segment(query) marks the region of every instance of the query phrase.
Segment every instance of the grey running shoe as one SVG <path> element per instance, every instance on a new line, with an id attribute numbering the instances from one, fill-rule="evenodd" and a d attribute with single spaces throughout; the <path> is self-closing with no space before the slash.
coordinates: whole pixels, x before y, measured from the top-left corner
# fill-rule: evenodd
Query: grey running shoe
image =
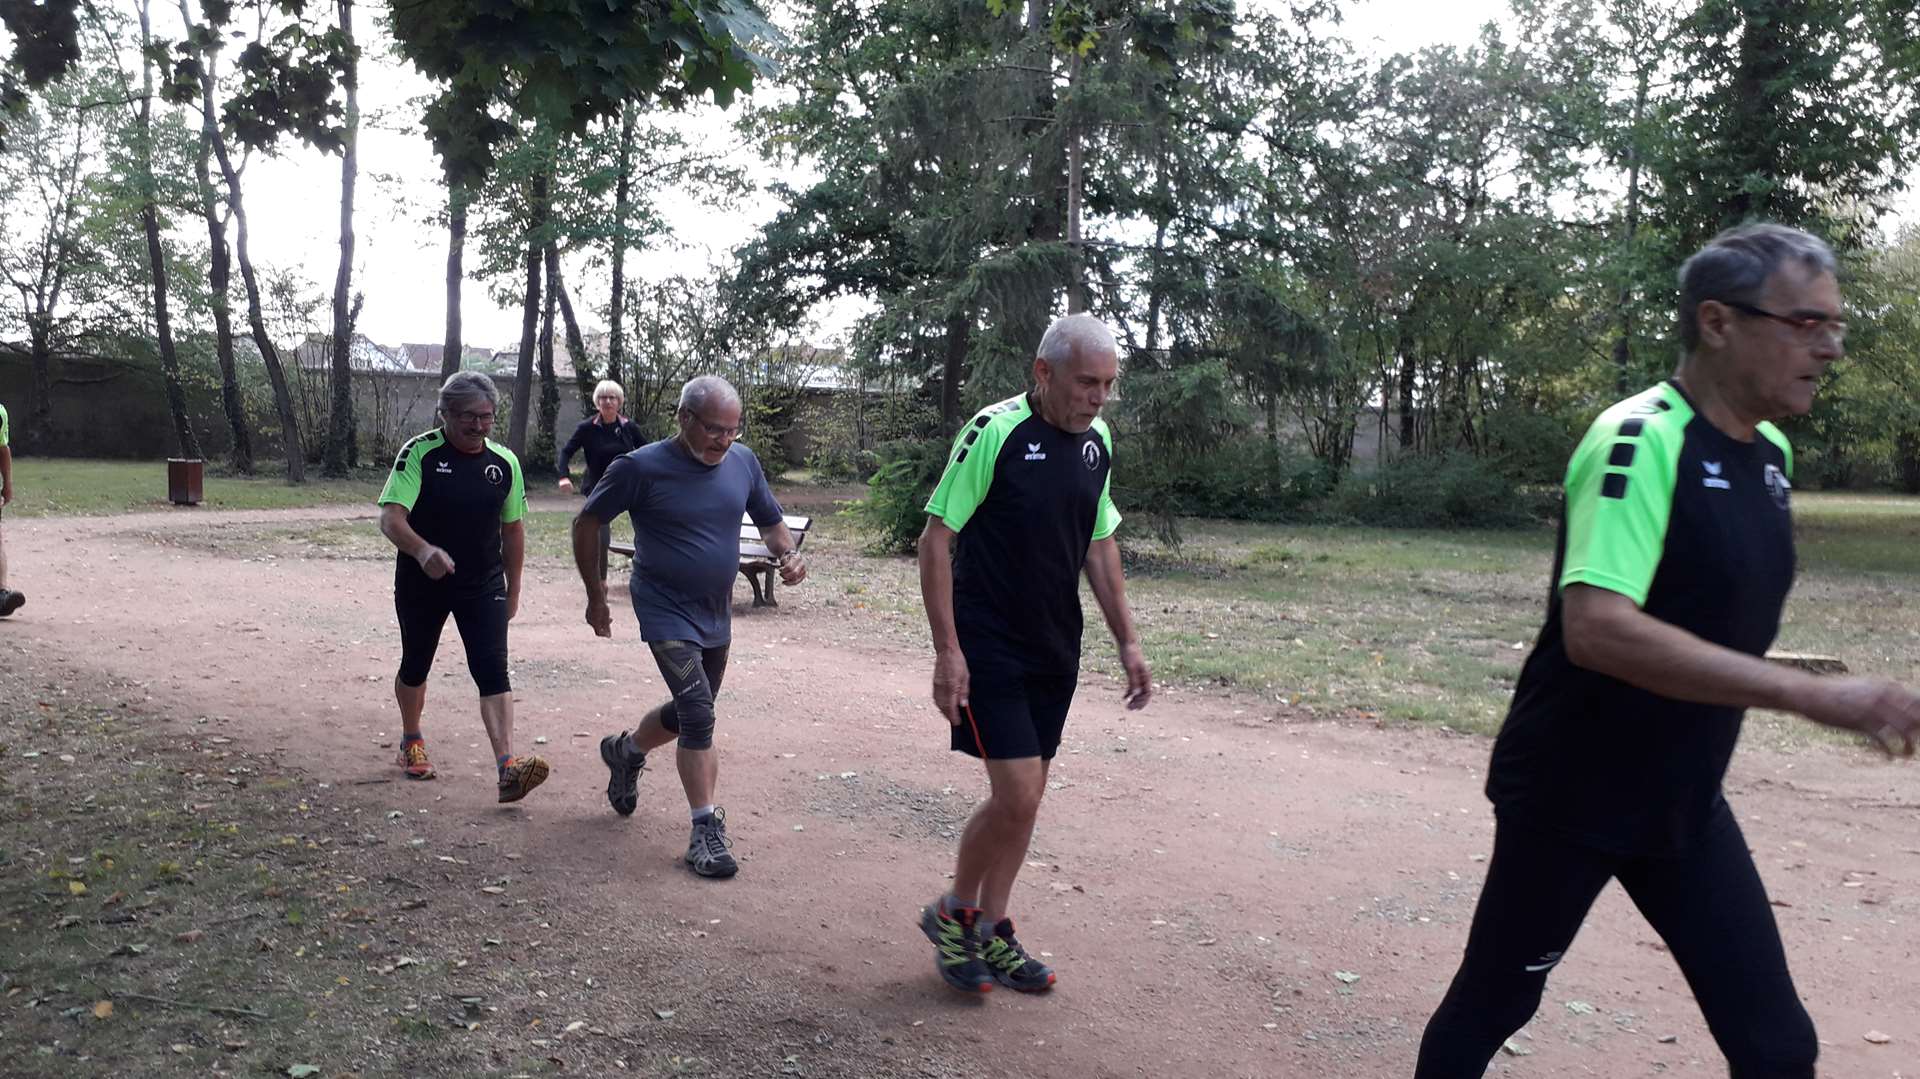
<path id="1" fill-rule="evenodd" d="M 8 616 L 12 614 L 25 604 L 26 598 L 23 592 L 0 589 L 0 617 Z"/>
<path id="2" fill-rule="evenodd" d="M 982 959 L 1000 985 L 1022 992 L 1033 993 L 1045 992 L 1052 987 L 1056 979 L 1052 969 L 1037 959 L 1031 957 L 1015 938 L 1011 919 L 1002 919 L 994 927 L 981 950 Z"/>
<path id="3" fill-rule="evenodd" d="M 607 798 L 611 807 L 621 816 L 630 816 L 635 812 L 637 801 L 637 780 L 644 768 L 646 757 L 644 753 L 634 753 L 627 731 L 602 738 L 600 745 L 600 755 L 611 771 L 607 789 Z"/>
<path id="4" fill-rule="evenodd" d="M 963 907 L 948 911 L 943 908 L 943 900 L 936 899 L 923 908 L 920 921 L 921 930 L 936 947 L 936 969 L 945 981 L 956 990 L 969 993 L 991 992 L 995 982 L 995 975 L 981 958 L 979 925 L 980 909 Z"/>
<path id="5" fill-rule="evenodd" d="M 718 878 L 729 878 L 737 873 L 739 866 L 729 850 L 732 843 L 725 830 L 723 809 L 716 807 L 711 814 L 693 822 L 685 860 L 697 875 Z"/>

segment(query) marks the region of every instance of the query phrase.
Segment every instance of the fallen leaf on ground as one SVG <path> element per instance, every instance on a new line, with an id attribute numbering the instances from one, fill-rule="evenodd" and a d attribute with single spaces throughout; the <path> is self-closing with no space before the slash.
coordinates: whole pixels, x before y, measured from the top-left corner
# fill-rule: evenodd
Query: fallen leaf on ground
<path id="1" fill-rule="evenodd" d="M 187 944 L 196 943 L 204 937 L 204 931 L 197 929 L 193 929 L 178 934 L 175 938 L 176 943 Z"/>
<path id="2" fill-rule="evenodd" d="M 106 1019 L 111 1017 L 114 1012 L 114 1006 L 111 1001 L 102 1000 L 96 1003 L 92 1009 L 92 1013 L 96 1019 Z"/>

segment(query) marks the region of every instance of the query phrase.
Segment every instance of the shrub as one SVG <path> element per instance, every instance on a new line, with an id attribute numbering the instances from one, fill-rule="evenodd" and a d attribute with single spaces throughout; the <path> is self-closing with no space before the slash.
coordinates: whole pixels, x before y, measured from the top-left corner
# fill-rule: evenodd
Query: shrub
<path id="1" fill-rule="evenodd" d="M 945 467 L 948 447 L 944 439 L 896 440 L 881 445 L 877 452 L 879 464 L 868 485 L 868 496 L 851 504 L 849 511 L 857 526 L 869 536 L 869 549 L 882 553 L 911 553 L 927 519 L 924 508 Z"/>
<path id="2" fill-rule="evenodd" d="M 1465 454 L 1440 457 L 1414 457 L 1391 461 L 1368 473 L 1351 473 L 1340 481 L 1326 505 L 1332 515 L 1360 524 L 1408 528 L 1519 527 L 1535 522 L 1546 507 L 1538 496 L 1528 496 L 1494 464 Z"/>

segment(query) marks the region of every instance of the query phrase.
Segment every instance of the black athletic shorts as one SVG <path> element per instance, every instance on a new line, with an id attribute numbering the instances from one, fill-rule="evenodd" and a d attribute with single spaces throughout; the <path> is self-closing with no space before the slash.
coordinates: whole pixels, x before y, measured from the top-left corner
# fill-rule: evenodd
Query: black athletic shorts
<path id="1" fill-rule="evenodd" d="M 404 686 L 424 685 L 432 666 L 442 631 L 449 614 L 453 617 L 464 645 L 469 671 L 482 697 L 509 692 L 507 603 L 504 578 L 499 579 L 498 588 L 465 595 L 404 565 L 396 568 L 395 607 L 402 638 L 402 658 L 398 677 Z"/>
<path id="2" fill-rule="evenodd" d="M 1060 743 L 1065 720 L 1077 686 L 1078 662 L 1062 669 L 1035 670 L 997 647 L 962 637 L 962 649 L 969 666 L 969 709 L 963 710 L 961 723 L 951 729 L 951 749 L 985 759 L 1054 758 Z"/>

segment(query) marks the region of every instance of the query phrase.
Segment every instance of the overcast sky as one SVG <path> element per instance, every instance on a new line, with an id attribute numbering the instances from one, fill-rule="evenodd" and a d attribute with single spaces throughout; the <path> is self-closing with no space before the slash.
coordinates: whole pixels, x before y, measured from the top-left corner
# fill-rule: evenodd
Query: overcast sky
<path id="1" fill-rule="evenodd" d="M 362 131 L 354 285 L 366 294 L 358 328 L 378 343 L 439 342 L 444 337 L 445 232 L 428 222 L 445 200 L 436 159 L 407 101 L 430 92 L 427 82 L 385 52 L 363 61 L 361 105 L 369 120 Z M 245 188 L 252 234 L 249 246 L 257 263 L 295 268 L 329 293 L 338 260 L 339 159 L 302 148 L 251 163 Z M 1484 23 L 1505 13 L 1506 0 L 1360 0 L 1347 6 L 1344 31 L 1354 41 L 1371 44 L 1383 55 L 1438 44 L 1468 45 Z M 681 249 L 629 257 L 629 275 L 660 276 L 710 263 L 752 236 L 777 208 L 769 198 L 754 198 L 721 213 L 684 203 L 672 211 Z M 469 279 L 463 292 L 463 336 L 469 344 L 497 347 L 518 346 L 520 315 L 491 301 L 484 283 Z M 708 108 L 679 119 L 694 142 L 722 146 L 738 144 L 729 114 Z M 602 323 L 592 311 L 607 302 L 604 273 L 587 280 L 577 272 L 569 280 L 583 322 Z M 1908 192 L 1902 217 L 1920 217 L 1920 195 Z M 825 318 L 827 337 L 844 329 L 844 312 Z M 743 155 L 766 180 L 772 172 L 750 155 Z"/>

